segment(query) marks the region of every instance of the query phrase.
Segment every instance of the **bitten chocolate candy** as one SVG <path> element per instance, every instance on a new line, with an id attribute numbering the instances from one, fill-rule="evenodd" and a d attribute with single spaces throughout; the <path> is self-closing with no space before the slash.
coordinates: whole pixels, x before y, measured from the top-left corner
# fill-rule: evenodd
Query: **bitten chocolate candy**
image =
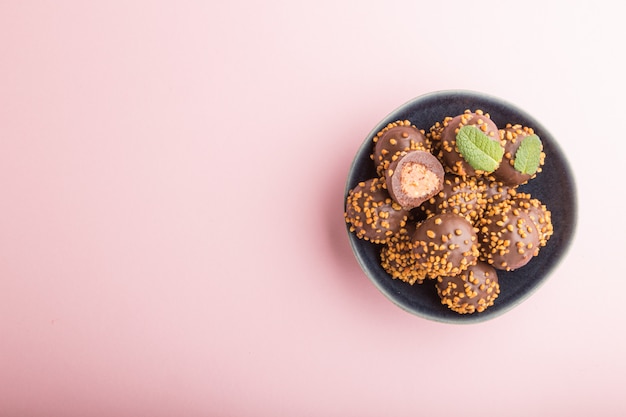
<path id="1" fill-rule="evenodd" d="M 508 271 L 517 269 L 527 264 L 539 252 L 540 238 L 537 229 L 527 212 L 517 207 L 509 200 L 505 200 L 497 204 L 488 206 L 478 224 L 481 256 L 484 259 L 495 268 Z"/>
<path id="2" fill-rule="evenodd" d="M 483 262 L 479 262 L 474 265 L 469 266 L 466 270 L 455 276 L 449 277 L 438 277 L 436 285 L 437 290 L 443 304 L 448 306 L 452 310 L 461 314 L 471 314 L 477 312 L 482 312 L 493 305 L 500 292 L 500 289 L 496 270 L 491 266 Z"/>
<path id="3" fill-rule="evenodd" d="M 397 159 L 391 163 L 385 172 L 386 184 L 392 198 L 405 209 L 409 210 L 418 206 L 441 190 L 443 185 L 444 171 L 443 167 L 437 158 L 430 153 L 425 151 L 410 151 L 403 154 Z"/>
<path id="4" fill-rule="evenodd" d="M 350 225 L 350 230 L 359 238 L 377 243 L 385 243 L 406 224 L 409 213 L 392 199 L 387 190 L 384 180 L 380 178 L 374 178 L 360 183 L 350 191 L 346 199 L 345 221 Z"/>
<path id="5" fill-rule="evenodd" d="M 451 213 L 445 213 L 432 216 L 418 225 L 412 239 L 414 256 L 418 265 L 427 270 L 430 278 L 435 278 L 439 276 L 452 276 L 457 275 L 471 265 L 476 264 L 479 253 L 476 233 L 470 222 L 463 216 Z"/>
<path id="6" fill-rule="evenodd" d="M 500 136 L 498 128 L 488 115 L 479 109 L 474 112 L 467 110 L 462 114 L 454 117 L 448 120 L 443 120 L 444 127 L 441 133 L 441 138 L 439 146 L 439 155 L 447 171 L 457 175 L 468 176 L 472 176 L 477 175 L 477 172 L 464 157 L 460 152 L 457 143 L 457 135 L 462 127 L 468 125 L 473 125 L 480 129 L 487 137 L 496 142 L 500 143 Z"/>
<path id="7" fill-rule="evenodd" d="M 429 150 L 429 145 L 424 132 L 412 125 L 410 121 L 406 120 L 402 121 L 397 121 L 389 124 L 379 132 L 372 140 L 375 144 L 373 153 L 371 156 L 375 164 L 378 175 L 382 175 L 383 171 L 387 169 L 390 163 L 396 159 L 400 153 L 415 150 Z"/>
<path id="8" fill-rule="evenodd" d="M 516 153 L 523 141 L 529 136 L 534 134 L 533 129 L 528 127 L 517 124 L 513 125 L 507 124 L 505 128 L 499 131 L 502 143 L 504 143 L 504 155 L 501 163 L 497 170 L 492 173 L 495 179 L 509 186 L 515 186 L 523 184 L 527 182 L 532 178 L 536 176 L 536 173 L 532 174 L 522 173 L 515 168 L 515 161 Z M 545 159 L 545 155 L 542 151 L 540 155 L 538 173 L 540 171 Z"/>

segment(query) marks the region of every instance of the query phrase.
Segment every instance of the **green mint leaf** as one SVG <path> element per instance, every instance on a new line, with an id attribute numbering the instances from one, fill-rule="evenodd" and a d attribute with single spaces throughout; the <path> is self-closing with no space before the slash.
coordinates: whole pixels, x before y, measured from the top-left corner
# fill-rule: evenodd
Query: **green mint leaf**
<path id="1" fill-rule="evenodd" d="M 532 175 L 536 173 L 539 167 L 542 149 L 543 149 L 541 140 L 535 133 L 524 138 L 515 154 L 514 168 L 518 171 L 524 174 Z"/>
<path id="2" fill-rule="evenodd" d="M 494 172 L 498 167 L 504 154 L 504 150 L 499 141 L 493 140 L 488 136 L 479 128 L 473 125 L 466 125 L 461 127 L 456 137 L 456 143 L 460 153 L 463 157 L 474 169 L 486 172 Z"/>

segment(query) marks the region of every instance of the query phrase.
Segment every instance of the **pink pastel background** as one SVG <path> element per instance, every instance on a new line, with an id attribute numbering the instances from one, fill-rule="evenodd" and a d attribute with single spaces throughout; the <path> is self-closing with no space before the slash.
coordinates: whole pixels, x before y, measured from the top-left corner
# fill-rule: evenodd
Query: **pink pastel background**
<path id="1" fill-rule="evenodd" d="M 617 1 L 565 2 L 276 1 L 0 1 L 0 416 L 362 416 L 626 416 L 624 381 L 626 374 L 626 274 L 623 266 L 626 230 L 616 190 L 623 190 L 624 127 L 625 64 L 622 55 L 626 33 Z M 430 91 L 454 88 L 477 90 L 506 99 L 538 118 L 558 140 L 575 171 L 580 205 L 576 238 L 567 256 L 541 290 L 508 314 L 481 324 L 457 326 L 432 322 L 409 314 L 390 303 L 364 276 L 351 252 L 342 215 L 345 178 L 355 152 L 378 121 L 407 100 Z"/>

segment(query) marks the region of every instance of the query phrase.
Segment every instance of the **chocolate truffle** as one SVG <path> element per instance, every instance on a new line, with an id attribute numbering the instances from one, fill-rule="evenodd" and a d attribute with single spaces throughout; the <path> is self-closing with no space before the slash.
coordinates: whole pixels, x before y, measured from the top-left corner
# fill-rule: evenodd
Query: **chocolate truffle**
<path id="1" fill-rule="evenodd" d="M 452 310 L 460 314 L 471 314 L 477 312 L 482 312 L 489 307 L 493 305 L 500 292 L 499 284 L 496 270 L 488 264 L 483 262 L 479 262 L 474 265 L 469 266 L 466 270 L 455 276 L 437 278 L 436 288 L 443 304 L 448 306 Z"/>
<path id="2" fill-rule="evenodd" d="M 410 151 L 400 155 L 396 160 L 391 163 L 385 173 L 387 188 L 392 198 L 405 209 L 409 210 L 418 206 L 441 190 L 443 185 L 444 171 L 443 167 L 437 158 L 427 151 Z"/>
<path id="3" fill-rule="evenodd" d="M 479 254 L 476 233 L 471 223 L 463 216 L 451 213 L 444 213 L 435 215 L 425 220 L 418 225 L 412 239 L 414 256 L 418 265 L 427 270 L 430 278 L 435 278 L 439 276 L 450 276 L 457 275 L 471 265 L 476 264 Z"/>
<path id="4" fill-rule="evenodd" d="M 533 222 L 539 234 L 540 246 L 545 247 L 553 232 L 553 226 L 551 220 L 551 213 L 544 204 L 542 204 L 540 200 L 531 197 L 531 195 L 527 193 L 517 193 L 512 202 L 515 206 L 525 211 L 529 216 Z"/>
<path id="5" fill-rule="evenodd" d="M 375 243 L 385 243 L 406 224 L 409 212 L 405 210 L 390 197 L 383 179 L 379 178 L 373 178 L 358 184 L 349 192 L 346 201 L 345 221 L 350 225 L 350 231 L 355 233 L 357 237 Z"/>
<path id="6" fill-rule="evenodd" d="M 443 186 L 442 190 L 421 205 L 420 208 L 428 217 L 438 213 L 446 213 L 450 212 L 464 216 L 473 224 L 477 221 L 483 209 L 484 203 L 483 188 L 474 177 L 468 177 L 458 176 L 447 172 L 444 177 Z"/>
<path id="7" fill-rule="evenodd" d="M 378 175 L 381 175 L 388 168 L 389 164 L 397 158 L 400 153 L 415 150 L 429 150 L 428 142 L 423 131 L 412 125 L 410 121 L 405 120 L 403 121 L 397 121 L 389 124 L 379 132 L 372 140 L 375 144 L 373 153 L 371 156 L 375 164 Z"/>
<path id="8" fill-rule="evenodd" d="M 480 110 L 473 112 L 467 110 L 462 114 L 444 121 L 444 127 L 441 133 L 441 138 L 439 146 L 439 155 L 447 171 L 457 175 L 468 176 L 479 175 L 486 172 L 491 172 L 484 169 L 475 169 L 469 161 L 472 155 L 462 155 L 457 143 L 457 135 L 463 126 L 474 126 L 484 133 L 489 140 L 496 142 L 500 147 L 500 136 L 498 128 L 494 122 L 490 119 L 489 115 Z M 501 155 L 497 163 L 501 160 Z M 494 171 L 497 166 L 493 167 Z M 500 148 L 499 152 L 503 152 Z"/>
<path id="9" fill-rule="evenodd" d="M 545 156 L 541 142 L 534 133 L 533 129 L 519 124 L 512 125 L 508 123 L 505 128 L 499 131 L 501 141 L 504 145 L 504 153 L 502 161 L 497 170 L 492 173 L 495 179 L 509 186 L 515 186 L 523 184 L 538 174 L 541 170 L 541 166 L 544 164 Z M 530 172 L 521 172 L 516 167 L 516 160 L 517 152 L 524 141 L 532 135 L 537 142 L 537 149 L 534 149 L 537 157 L 534 165 Z"/>
<path id="10" fill-rule="evenodd" d="M 517 269 L 527 264 L 539 251 L 540 240 L 538 231 L 530 217 L 524 210 L 518 208 L 509 200 L 504 200 L 497 204 L 488 206 L 478 224 L 481 258 L 485 260 L 495 268 L 508 271 Z"/>
<path id="11" fill-rule="evenodd" d="M 421 268 L 417 265 L 413 253 L 412 236 L 416 227 L 416 223 L 412 221 L 408 221 L 406 228 L 401 228 L 399 232 L 390 238 L 387 244 L 381 249 L 381 265 L 386 272 L 394 279 L 398 279 L 412 285 L 416 283 L 421 284 L 426 277 L 426 270 Z"/>

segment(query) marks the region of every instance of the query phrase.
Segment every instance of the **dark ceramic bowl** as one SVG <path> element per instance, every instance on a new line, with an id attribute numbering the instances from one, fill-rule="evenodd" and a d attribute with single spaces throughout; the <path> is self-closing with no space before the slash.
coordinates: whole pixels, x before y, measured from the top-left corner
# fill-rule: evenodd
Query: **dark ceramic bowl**
<path id="1" fill-rule="evenodd" d="M 353 252 L 366 275 L 385 296 L 399 307 L 415 315 L 435 321 L 454 323 L 474 323 L 493 318 L 511 309 L 527 298 L 544 283 L 557 264 L 562 259 L 572 239 L 576 221 L 577 207 L 574 180 L 564 154 L 551 134 L 535 119 L 524 111 L 500 99 L 472 91 L 455 90 L 436 92 L 417 97 L 392 112 L 373 129 L 359 149 L 350 169 L 346 185 L 345 196 L 359 182 L 376 176 L 374 165 L 370 158 L 373 148 L 373 136 L 389 123 L 399 120 L 409 120 L 416 126 L 427 131 L 435 122 L 440 121 L 445 117 L 460 114 L 466 109 L 474 110 L 479 109 L 489 113 L 493 121 L 501 128 L 507 123 L 518 123 L 533 128 L 542 141 L 546 157 L 542 172 L 517 190 L 529 193 L 540 200 L 551 211 L 554 233 L 546 246 L 541 249 L 539 255 L 523 267 L 511 272 L 498 271 L 501 292 L 493 305 L 481 313 L 467 314 L 458 314 L 441 303 L 433 281 L 428 280 L 422 284 L 409 285 L 388 275 L 380 265 L 380 246 L 360 239 L 348 231 Z"/>

